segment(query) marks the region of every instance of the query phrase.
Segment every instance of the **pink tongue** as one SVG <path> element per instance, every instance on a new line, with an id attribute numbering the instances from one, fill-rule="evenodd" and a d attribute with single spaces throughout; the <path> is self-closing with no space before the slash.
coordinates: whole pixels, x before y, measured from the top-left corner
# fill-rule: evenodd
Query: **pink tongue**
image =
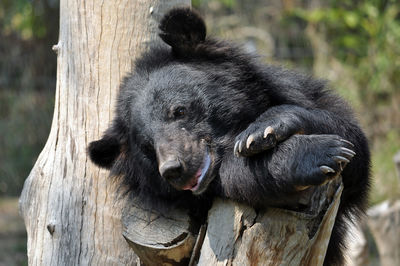
<path id="1" fill-rule="evenodd" d="M 196 174 L 182 189 L 185 190 L 190 190 L 197 185 L 198 181 L 199 176 L 200 178 L 201 173 L 201 169 L 199 169 Z"/>

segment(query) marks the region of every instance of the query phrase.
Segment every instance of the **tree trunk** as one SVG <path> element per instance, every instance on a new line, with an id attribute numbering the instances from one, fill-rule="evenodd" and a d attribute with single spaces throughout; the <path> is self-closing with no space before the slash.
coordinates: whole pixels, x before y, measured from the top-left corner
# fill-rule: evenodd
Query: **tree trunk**
<path id="1" fill-rule="evenodd" d="M 339 180 L 334 180 L 325 185 L 309 191 L 308 196 L 303 202 L 308 207 L 301 211 L 293 211 L 271 208 L 257 212 L 248 206 L 230 201 L 217 199 L 209 212 L 207 230 L 204 225 L 198 233 L 194 222 L 190 220 L 186 213 L 179 211 L 167 214 L 168 216 L 155 213 L 144 213 L 135 202 L 128 202 L 124 210 L 123 219 L 124 235 L 128 242 L 145 265 L 185 265 L 190 261 L 189 265 L 319 265 L 323 264 L 324 259 L 340 201 L 341 192 L 343 188 Z"/>
<path id="2" fill-rule="evenodd" d="M 124 202 L 115 200 L 116 188 L 108 178 L 108 172 L 93 165 L 88 159 L 86 148 L 89 142 L 100 138 L 101 133 L 106 129 L 112 116 L 113 108 L 119 85 L 125 74 L 131 70 L 131 62 L 152 42 L 160 41 L 157 37 L 157 28 L 159 20 L 166 11 L 176 4 L 190 4 L 189 0 L 179 0 L 159 1 L 155 0 L 121 1 L 106 1 L 92 0 L 82 1 L 60 0 L 60 26 L 59 43 L 52 48 L 58 53 L 57 83 L 54 116 L 51 130 L 48 140 L 35 165 L 25 183 L 20 200 L 20 211 L 24 219 L 28 235 L 28 256 L 30 265 L 122 265 L 133 264 L 138 260 L 122 236 L 122 230 L 120 218 Z"/>

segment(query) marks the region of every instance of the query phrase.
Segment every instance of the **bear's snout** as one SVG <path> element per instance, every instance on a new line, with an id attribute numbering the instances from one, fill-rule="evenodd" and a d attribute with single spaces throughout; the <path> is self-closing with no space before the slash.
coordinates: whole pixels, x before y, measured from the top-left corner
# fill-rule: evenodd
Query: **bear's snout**
<path id="1" fill-rule="evenodd" d="M 161 162 L 160 161 L 159 169 L 160 175 L 164 178 L 168 180 L 171 179 L 175 179 L 180 177 L 182 173 L 182 168 L 183 168 L 181 163 L 178 159 L 174 157 L 170 157 L 168 160 Z"/>
<path id="2" fill-rule="evenodd" d="M 205 141 L 201 139 L 197 140 L 192 136 L 186 132 L 186 134 L 165 137 L 159 138 L 155 144 L 159 175 L 167 181 L 177 190 L 192 190 L 203 178 L 206 174 L 209 166 L 206 162 L 205 157 L 209 156 L 207 147 Z"/>

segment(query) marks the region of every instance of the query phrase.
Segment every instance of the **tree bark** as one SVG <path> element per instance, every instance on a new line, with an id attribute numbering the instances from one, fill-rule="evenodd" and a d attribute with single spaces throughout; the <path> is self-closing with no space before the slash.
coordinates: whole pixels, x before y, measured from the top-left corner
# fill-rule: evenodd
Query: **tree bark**
<path id="1" fill-rule="evenodd" d="M 172 0 L 168 1 L 146 0 L 131 1 L 127 0 L 113 1 L 88 0 L 83 1 L 60 0 L 60 26 L 59 43 L 52 48 L 58 53 L 57 66 L 57 83 L 54 116 L 50 134 L 46 144 L 24 185 L 20 200 L 20 212 L 24 219 L 28 235 L 28 251 L 29 265 L 119 265 L 136 264 L 137 258 L 122 236 L 121 215 L 123 200 L 115 200 L 116 187 L 108 178 L 108 172 L 93 165 L 88 159 L 86 148 L 89 142 L 99 138 L 108 125 L 113 113 L 113 108 L 119 85 L 125 74 L 131 70 L 132 62 L 151 42 L 158 42 L 157 27 L 161 16 L 169 9 L 178 4 L 190 4 L 189 0 Z"/>
<path id="2" fill-rule="evenodd" d="M 145 265 L 186 265 L 189 263 L 192 251 L 196 241 L 196 236 L 198 232 L 199 228 L 195 221 L 191 219 L 186 210 L 178 209 L 172 209 L 168 214 L 161 214 L 154 211 L 149 211 L 141 208 L 141 204 L 134 199 L 128 202 L 126 207 L 123 212 L 122 218 L 123 226 L 123 235 L 131 247 Z"/>
<path id="3" fill-rule="evenodd" d="M 171 213 L 167 216 L 156 213 L 147 214 L 147 219 L 142 211 L 138 211 L 136 203 L 127 203 L 123 216 L 124 236 L 143 262 L 147 265 L 185 265 L 190 260 L 190 265 L 322 265 L 324 260 L 327 248 L 339 205 L 342 188 L 340 180 L 334 180 L 325 185 L 309 191 L 308 197 L 303 200 L 307 207 L 300 211 L 293 211 L 271 208 L 257 212 L 248 206 L 230 201 L 217 199 L 209 212 L 207 229 L 201 228 L 199 234 L 194 228 L 193 223 L 184 211 Z"/>
<path id="4" fill-rule="evenodd" d="M 313 201 L 306 212 L 295 212 L 281 209 L 269 208 L 258 213 L 247 206 L 235 203 L 217 201 L 210 212 L 208 220 L 209 224 L 202 248 L 198 265 L 318 265 L 322 265 L 324 260 L 331 233 L 339 204 L 342 187 L 330 191 L 319 194 L 318 200 Z"/>

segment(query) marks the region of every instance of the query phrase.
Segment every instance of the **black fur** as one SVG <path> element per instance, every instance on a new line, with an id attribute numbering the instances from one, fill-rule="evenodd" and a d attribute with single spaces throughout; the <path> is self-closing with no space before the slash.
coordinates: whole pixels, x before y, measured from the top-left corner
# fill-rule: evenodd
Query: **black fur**
<path id="1" fill-rule="evenodd" d="M 229 198 L 257 207 L 274 206 L 296 206 L 299 193 L 297 188 L 312 185 L 318 185 L 340 173 L 343 177 L 344 187 L 338 214 L 325 261 L 325 265 L 335 265 L 343 263 L 343 241 L 349 217 L 358 217 L 365 210 L 369 185 L 369 151 L 367 141 L 347 104 L 325 86 L 324 82 L 278 67 L 260 64 L 255 57 L 244 52 L 236 46 L 226 42 L 207 38 L 204 21 L 195 13 L 187 8 L 171 10 L 160 23 L 161 37 L 172 49 L 162 46 L 153 47 L 135 62 L 135 70 L 124 79 L 119 95 L 115 119 L 101 140 L 90 143 L 89 150 L 91 159 L 100 166 L 111 169 L 111 175 L 123 176 L 123 181 L 130 192 L 142 198 L 144 203 L 156 208 L 160 205 L 183 206 L 196 212 L 208 206 L 214 196 Z M 264 137 L 264 130 L 269 127 L 268 135 Z M 246 145 L 250 135 L 254 140 Z M 199 176 L 205 176 L 199 183 Z"/>
<path id="2" fill-rule="evenodd" d="M 120 152 L 120 146 L 118 141 L 114 138 L 105 138 L 100 140 L 91 142 L 88 149 L 89 151 L 90 158 L 98 165 L 105 168 L 109 168 L 113 166 L 116 157 L 119 156 Z"/>
<path id="3" fill-rule="evenodd" d="M 174 9 L 165 15 L 162 20 L 159 27 L 161 31 L 160 36 L 164 42 L 171 46 L 176 54 L 182 54 L 188 52 L 192 49 L 197 45 L 205 40 L 206 36 L 206 27 L 201 17 L 194 11 L 189 8 L 183 8 L 179 9 Z"/>

